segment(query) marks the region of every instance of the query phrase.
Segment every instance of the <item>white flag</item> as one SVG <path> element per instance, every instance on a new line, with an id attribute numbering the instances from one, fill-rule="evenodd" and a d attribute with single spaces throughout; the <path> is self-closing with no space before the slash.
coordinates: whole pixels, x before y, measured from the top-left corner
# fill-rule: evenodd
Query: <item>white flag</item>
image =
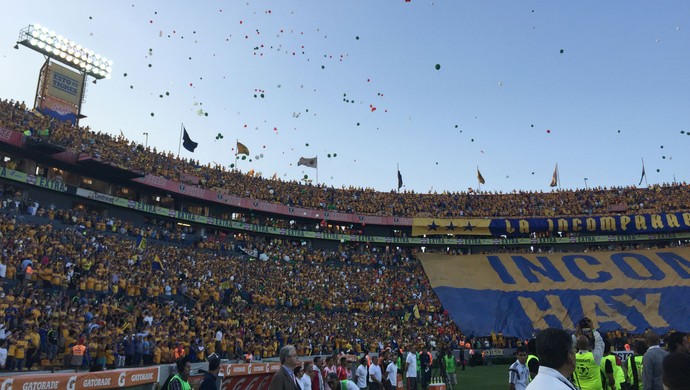
<path id="1" fill-rule="evenodd" d="M 297 166 L 303 165 L 312 168 L 317 168 L 317 157 L 311 158 L 307 158 L 301 157 L 298 162 Z"/>

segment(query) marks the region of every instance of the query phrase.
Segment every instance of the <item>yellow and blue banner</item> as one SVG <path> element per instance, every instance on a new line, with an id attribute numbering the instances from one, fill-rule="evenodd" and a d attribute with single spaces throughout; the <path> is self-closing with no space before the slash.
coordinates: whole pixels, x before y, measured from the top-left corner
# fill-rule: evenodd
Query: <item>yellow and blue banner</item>
<path id="1" fill-rule="evenodd" d="M 567 217 L 515 218 L 474 219 L 468 218 L 457 218 L 453 219 L 439 218 L 413 218 L 412 236 L 430 235 L 472 235 L 479 236 L 484 235 L 516 237 L 525 236 L 537 232 L 548 232 L 600 234 L 612 234 L 616 235 L 635 234 L 652 234 L 690 231 L 690 212 L 678 212 L 674 213 L 637 214 L 597 216 Z"/>
<path id="2" fill-rule="evenodd" d="M 147 242 L 146 238 L 142 236 L 138 236 L 136 242 L 136 247 L 139 249 L 146 249 Z"/>
<path id="3" fill-rule="evenodd" d="M 164 271 L 165 269 L 164 265 L 163 264 L 158 255 L 155 255 L 153 260 L 151 264 L 151 267 L 153 271 Z"/>
<path id="4" fill-rule="evenodd" d="M 465 334 L 488 335 L 493 331 L 528 339 L 538 330 L 550 327 L 573 329 L 584 316 L 593 320 L 594 326 L 602 331 L 624 329 L 632 333 L 643 333 L 648 327 L 663 333 L 671 329 L 690 332 L 690 248 L 671 248 L 654 250 L 582 253 L 507 254 L 455 256 L 427 253 L 418 255 L 434 290 L 447 310 Z"/>

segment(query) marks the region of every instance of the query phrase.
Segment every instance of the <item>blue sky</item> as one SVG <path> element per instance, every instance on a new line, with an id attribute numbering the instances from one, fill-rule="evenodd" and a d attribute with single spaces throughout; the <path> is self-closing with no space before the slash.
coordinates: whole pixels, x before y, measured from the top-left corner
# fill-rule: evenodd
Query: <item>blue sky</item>
<path id="1" fill-rule="evenodd" d="M 228 166 L 234 162 L 234 148 L 237 138 L 251 150 L 251 160 L 239 161 L 239 170 L 262 172 L 264 177 L 276 175 L 285 180 L 316 179 L 316 170 L 295 165 L 300 157 L 319 157 L 318 182 L 389 191 L 397 186 L 396 165 L 400 166 L 406 189 L 421 192 L 477 188 L 476 169 L 480 169 L 487 183 L 481 189 L 507 192 L 517 190 L 547 191 L 554 168 L 558 163 L 562 188 L 594 187 L 638 184 L 644 158 L 649 184 L 689 180 L 690 113 L 690 1 L 420 1 L 416 0 L 346 1 L 95 1 L 89 2 L 36 0 L 5 5 L 5 22 L 0 25 L 0 67 L 6 76 L 0 79 L 0 97 L 32 102 L 43 56 L 26 48 L 11 49 L 21 28 L 36 22 L 113 60 L 113 78 L 88 85 L 82 125 L 145 143 L 144 131 L 149 133 L 148 144 L 177 153 L 181 122 L 199 146 L 193 154 L 182 149 L 181 155 Z"/>

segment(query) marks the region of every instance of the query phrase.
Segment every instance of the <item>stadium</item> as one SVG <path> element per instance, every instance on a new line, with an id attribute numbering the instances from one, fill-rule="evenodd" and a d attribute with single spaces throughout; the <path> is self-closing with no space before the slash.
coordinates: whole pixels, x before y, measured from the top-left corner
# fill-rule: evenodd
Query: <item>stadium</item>
<path id="1" fill-rule="evenodd" d="M 329 185 L 302 178 L 265 178 L 253 169 L 241 171 L 238 161 L 252 160 L 247 146 L 235 140 L 234 163 L 226 166 L 189 157 L 199 145 L 183 124 L 179 135 L 183 156 L 148 144 L 124 135 L 80 124 L 87 80 L 108 82 L 112 64 L 76 46 L 33 23 L 21 31 L 17 45 L 45 55 L 33 105 L 4 95 L 0 104 L 0 241 L 2 245 L 0 307 L 5 314 L 0 327 L 0 388 L 112 388 L 159 389 L 182 357 L 192 364 L 191 384 L 199 386 L 210 355 L 221 359 L 219 389 L 267 389 L 283 358 L 281 348 L 291 344 L 303 363 L 318 357 L 345 358 L 344 369 L 355 371 L 360 356 L 375 358 L 398 351 L 429 351 L 434 360 L 427 389 L 446 389 L 442 354 L 449 354 L 458 365 L 458 388 L 492 389 L 505 386 L 506 364 L 542 330 L 552 327 L 574 332 L 585 317 L 610 343 L 612 351 L 624 360 L 630 353 L 630 345 L 650 332 L 663 336 L 690 331 L 688 297 L 690 293 L 690 186 L 683 182 L 562 190 L 557 165 L 549 191 L 468 191 L 420 193 L 403 189 L 403 176 L 397 168 L 397 189 L 390 191 Z M 300 158 L 297 165 L 317 169 L 317 158 Z M 486 181 L 477 166 L 478 187 Z"/>
<path id="2" fill-rule="evenodd" d="M 37 115 L 14 101 L 2 101 L 3 256 L 5 328 L 12 331 L 8 369 L 64 367 L 61 359 L 87 328 L 91 361 L 109 368 L 172 363 L 179 345 L 198 362 L 212 352 L 235 361 L 250 353 L 257 359 L 276 357 L 281 345 L 294 344 L 300 356 L 375 353 L 388 347 L 401 348 L 412 343 L 459 350 L 466 345 L 493 353 L 520 345 L 538 330 L 553 326 L 571 329 L 585 315 L 618 342 L 618 349 L 648 328 L 661 332 L 686 329 L 687 307 L 677 305 L 687 289 L 689 213 L 671 204 L 687 204 L 690 192 L 685 185 L 591 191 L 564 191 L 540 195 L 464 195 L 451 208 L 473 206 L 473 217 L 432 218 L 444 209 L 414 210 L 413 215 L 381 216 L 363 212 L 381 196 L 410 209 L 428 195 L 361 193 L 358 201 L 320 208 L 319 187 L 254 178 L 241 173 L 220 171 L 144 150 L 131 151 L 132 143 Z M 583 217 L 578 209 L 500 219 L 489 217 L 491 210 L 532 198 L 534 209 L 550 210 L 558 199 L 592 197 L 600 206 Z M 307 192 L 300 207 L 278 201 L 277 195 L 298 191 Z M 57 348 L 50 357 L 47 333 L 60 332 Z M 127 337 L 145 333 L 144 354 Z M 231 183 L 236 193 L 214 191 L 215 182 Z M 51 129 L 47 135 L 27 134 L 25 129 Z M 633 206 L 642 202 L 660 206 L 640 211 Z M 81 148 L 86 138 L 96 138 L 92 150 Z M 350 197 L 341 190 L 332 190 L 333 199 Z M 33 341 L 40 334 L 40 344 L 21 345 L 24 338 Z M 255 197 L 240 196 L 248 189 Z"/>

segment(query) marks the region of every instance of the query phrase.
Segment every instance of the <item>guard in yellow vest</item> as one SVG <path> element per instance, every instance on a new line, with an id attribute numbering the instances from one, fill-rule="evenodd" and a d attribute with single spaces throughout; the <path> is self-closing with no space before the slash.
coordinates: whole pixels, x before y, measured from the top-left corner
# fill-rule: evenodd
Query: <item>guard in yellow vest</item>
<path id="1" fill-rule="evenodd" d="M 602 390 L 602 380 L 600 370 L 600 364 L 595 361 L 594 355 L 590 349 L 589 339 L 585 336 L 580 335 L 577 339 L 577 347 L 579 351 L 576 355 L 576 367 L 574 373 L 574 382 L 580 390 Z"/>
<path id="2" fill-rule="evenodd" d="M 643 364 L 642 365 L 643 356 L 647 350 L 647 346 L 644 340 L 635 340 L 633 344 L 633 349 L 634 355 L 629 355 L 628 359 L 626 360 L 624 373 L 626 381 L 629 384 L 631 389 L 636 390 L 642 390 L 642 386 Z"/>
<path id="3" fill-rule="evenodd" d="M 623 371 L 619 364 L 617 363 L 616 356 L 611 353 L 611 345 L 608 338 L 603 341 L 605 342 L 604 355 L 601 362 L 601 371 L 603 375 L 603 390 L 616 390 L 620 389 L 620 384 L 625 381 Z"/>
<path id="4" fill-rule="evenodd" d="M 529 370 L 530 380 L 534 379 L 538 372 L 539 366 L 539 359 L 536 355 L 536 340 L 533 338 L 528 341 L 527 345 L 528 355 L 526 364 Z"/>

